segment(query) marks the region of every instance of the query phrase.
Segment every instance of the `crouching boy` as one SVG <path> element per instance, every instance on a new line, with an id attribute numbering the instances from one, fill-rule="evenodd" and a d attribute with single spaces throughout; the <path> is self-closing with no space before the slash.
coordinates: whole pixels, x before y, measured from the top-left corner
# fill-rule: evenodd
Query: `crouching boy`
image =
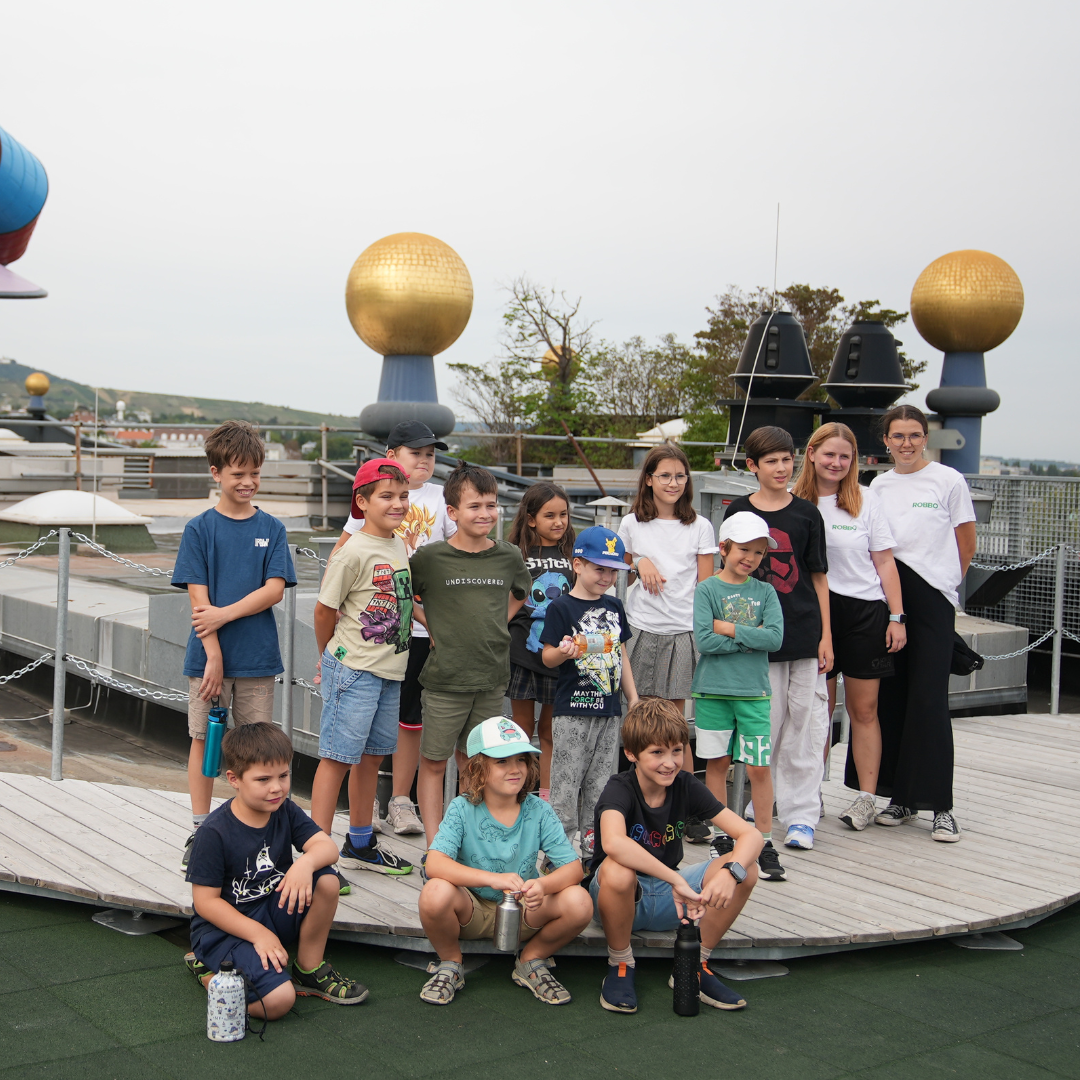
<path id="1" fill-rule="evenodd" d="M 592 919 L 592 903 L 580 883 L 584 871 L 551 806 L 530 793 L 539 781 L 538 753 L 520 726 L 501 716 L 482 721 L 467 737 L 468 760 L 462 774 L 465 793 L 451 801 L 427 856 L 425 867 L 428 880 L 420 894 L 419 911 L 424 931 L 439 957 L 438 967 L 421 992 L 421 1000 L 438 1005 L 448 1005 L 464 984 L 460 941 L 493 937 L 496 907 L 506 893 L 513 893 L 522 905 L 521 937 L 523 944 L 512 975 L 514 982 L 531 990 L 540 1001 L 554 1005 L 568 1004 L 572 996 L 550 973 L 552 954 L 575 938 Z M 541 877 L 536 864 L 542 851 L 555 869 Z"/>
<path id="2" fill-rule="evenodd" d="M 631 1014 L 637 1011 L 631 933 L 639 930 L 671 931 L 682 922 L 700 919 L 701 951 L 700 1000 L 719 1009 L 740 1009 L 747 1002 L 719 980 L 706 965 L 709 956 L 744 906 L 757 879 L 756 861 L 764 843 L 760 832 L 722 804 L 695 776 L 682 770 L 684 747 L 689 739 L 689 730 L 681 710 L 665 699 L 643 698 L 628 711 L 622 729 L 624 752 L 634 767 L 611 778 L 597 802 L 595 832 L 597 843 L 588 887 L 606 936 L 609 965 L 600 996 L 603 1009 Z M 680 869 L 685 823 L 692 818 L 713 822 L 736 841 L 729 859 L 717 858 Z"/>
<path id="3" fill-rule="evenodd" d="M 330 868 L 338 856 L 336 845 L 288 796 L 293 749 L 290 739 L 274 725 L 260 722 L 236 727 L 222 739 L 222 755 L 227 779 L 237 794 L 212 813 L 197 831 L 187 871 L 195 912 L 191 925 L 192 951 L 185 956 L 186 967 L 205 985 L 226 959 L 249 978 L 248 1011 L 258 1018 L 277 1019 L 288 1013 L 298 995 L 318 997 L 336 1004 L 358 1004 L 368 997 L 368 988 L 337 973 L 323 954 L 338 902 L 338 881 Z M 296 944 L 296 957 L 290 971 L 288 948 Z M 293 847 L 304 853 L 294 861 Z"/>

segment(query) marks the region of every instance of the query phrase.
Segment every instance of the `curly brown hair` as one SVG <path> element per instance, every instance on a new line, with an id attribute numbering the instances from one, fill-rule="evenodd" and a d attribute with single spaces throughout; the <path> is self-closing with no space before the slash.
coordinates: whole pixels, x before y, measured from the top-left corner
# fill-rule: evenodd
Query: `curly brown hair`
<path id="1" fill-rule="evenodd" d="M 479 805 L 483 800 L 484 791 L 487 781 L 490 762 L 494 759 L 480 752 L 469 758 L 461 772 L 461 778 L 464 796 L 474 805 Z M 525 778 L 516 800 L 521 804 L 538 785 L 540 776 L 539 755 L 527 752 L 521 756 L 528 758 Z"/>

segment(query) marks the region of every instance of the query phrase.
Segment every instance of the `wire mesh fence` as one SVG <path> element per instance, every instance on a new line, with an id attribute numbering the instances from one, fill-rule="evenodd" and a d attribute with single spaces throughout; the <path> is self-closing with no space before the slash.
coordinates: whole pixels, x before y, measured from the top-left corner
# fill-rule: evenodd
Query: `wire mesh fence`
<path id="1" fill-rule="evenodd" d="M 974 565 L 1003 568 L 1034 559 L 1028 574 L 999 602 L 989 607 L 967 606 L 969 614 L 1026 627 L 1036 637 L 1054 629 L 1056 568 L 1052 549 L 1065 543 L 1063 612 L 1063 635 L 1075 643 L 1080 635 L 1080 504 L 1080 478 L 1063 478 L 1012 476 L 970 476 L 971 488 L 994 495 L 989 522 L 977 525 L 977 547 Z M 1073 646 L 1066 653 L 1080 656 L 1080 650 Z"/>

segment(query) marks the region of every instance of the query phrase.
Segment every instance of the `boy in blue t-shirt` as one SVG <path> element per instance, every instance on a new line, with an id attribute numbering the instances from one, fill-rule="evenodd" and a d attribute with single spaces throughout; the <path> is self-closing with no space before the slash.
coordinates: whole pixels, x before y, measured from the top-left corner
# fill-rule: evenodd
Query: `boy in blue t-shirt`
<path id="1" fill-rule="evenodd" d="M 186 844 L 180 866 L 187 868 L 196 831 L 209 815 L 214 779 L 203 775 L 202 768 L 208 716 L 214 698 L 232 710 L 235 723 L 272 722 L 275 676 L 283 671 L 273 607 L 296 582 L 285 529 L 281 522 L 254 506 L 251 501 L 258 490 L 265 446 L 254 427 L 243 421 L 228 421 L 211 432 L 204 443 L 212 478 L 221 486 L 218 504 L 189 522 L 183 533 L 171 584 L 188 590 L 193 618 L 183 670 L 189 681 L 188 723 L 192 741 L 187 769 L 194 829 Z"/>
<path id="2" fill-rule="evenodd" d="M 616 767 L 621 715 L 620 691 L 631 707 L 638 698 L 628 658 L 621 645 L 631 637 L 631 630 L 621 601 L 606 594 L 620 569 L 625 569 L 623 540 L 607 528 L 593 527 L 578 534 L 573 547 L 575 583 L 570 592 L 551 601 L 540 637 L 543 664 L 558 671 L 552 726 L 551 802 L 570 840 L 580 825 L 582 857 L 593 856 L 593 819 L 596 802 Z"/>
<path id="3" fill-rule="evenodd" d="M 451 801 L 427 855 L 425 867 L 428 879 L 420 895 L 419 912 L 424 931 L 439 957 L 439 965 L 420 993 L 422 1001 L 446 1006 L 465 985 L 460 941 L 493 937 L 498 903 L 510 892 L 521 902 L 521 949 L 511 977 L 516 984 L 528 988 L 542 1002 L 554 1005 L 568 1004 L 572 996 L 550 973 L 552 954 L 576 938 L 592 918 L 592 902 L 580 883 L 584 872 L 550 805 L 530 794 L 539 780 L 538 752 L 520 726 L 500 715 L 483 720 L 467 737 L 468 759 L 461 775 L 464 793 Z M 554 869 L 541 876 L 537 863 L 542 851 Z"/>

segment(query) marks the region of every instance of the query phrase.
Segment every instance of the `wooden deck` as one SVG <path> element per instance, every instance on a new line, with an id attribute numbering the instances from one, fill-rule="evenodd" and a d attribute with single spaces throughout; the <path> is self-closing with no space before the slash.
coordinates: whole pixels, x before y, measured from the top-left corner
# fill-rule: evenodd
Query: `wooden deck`
<path id="1" fill-rule="evenodd" d="M 860 834 L 845 828 L 835 816 L 850 800 L 836 764 L 824 791 L 826 809 L 813 852 L 782 851 L 786 882 L 761 882 L 716 956 L 771 959 L 1029 924 L 1080 898 L 1080 835 L 1072 826 L 1080 806 L 1080 717 L 1014 716 L 956 720 L 956 812 L 965 834 L 957 845 L 931 843 L 928 814 L 915 823 L 891 829 L 872 826 Z M 187 797 L 179 793 L 73 780 L 54 783 L 42 777 L 0 772 L 0 889 L 30 892 L 94 904 L 178 915 L 190 914 L 190 890 L 178 868 L 179 854 L 191 826 Z M 417 919 L 418 871 L 402 879 L 351 870 L 352 895 L 341 898 L 334 936 L 420 951 L 431 951 Z M 595 923 L 566 951 L 603 955 L 603 933 Z M 635 943 L 639 951 L 670 950 L 672 934 L 643 934 Z M 421 843 L 392 835 L 386 841 L 411 861 L 419 862 Z M 686 845 L 688 862 L 706 858 L 709 849 Z M 490 951 L 490 942 L 474 942 L 471 951 Z M 834 762 L 842 762 L 843 747 L 836 748 Z"/>

